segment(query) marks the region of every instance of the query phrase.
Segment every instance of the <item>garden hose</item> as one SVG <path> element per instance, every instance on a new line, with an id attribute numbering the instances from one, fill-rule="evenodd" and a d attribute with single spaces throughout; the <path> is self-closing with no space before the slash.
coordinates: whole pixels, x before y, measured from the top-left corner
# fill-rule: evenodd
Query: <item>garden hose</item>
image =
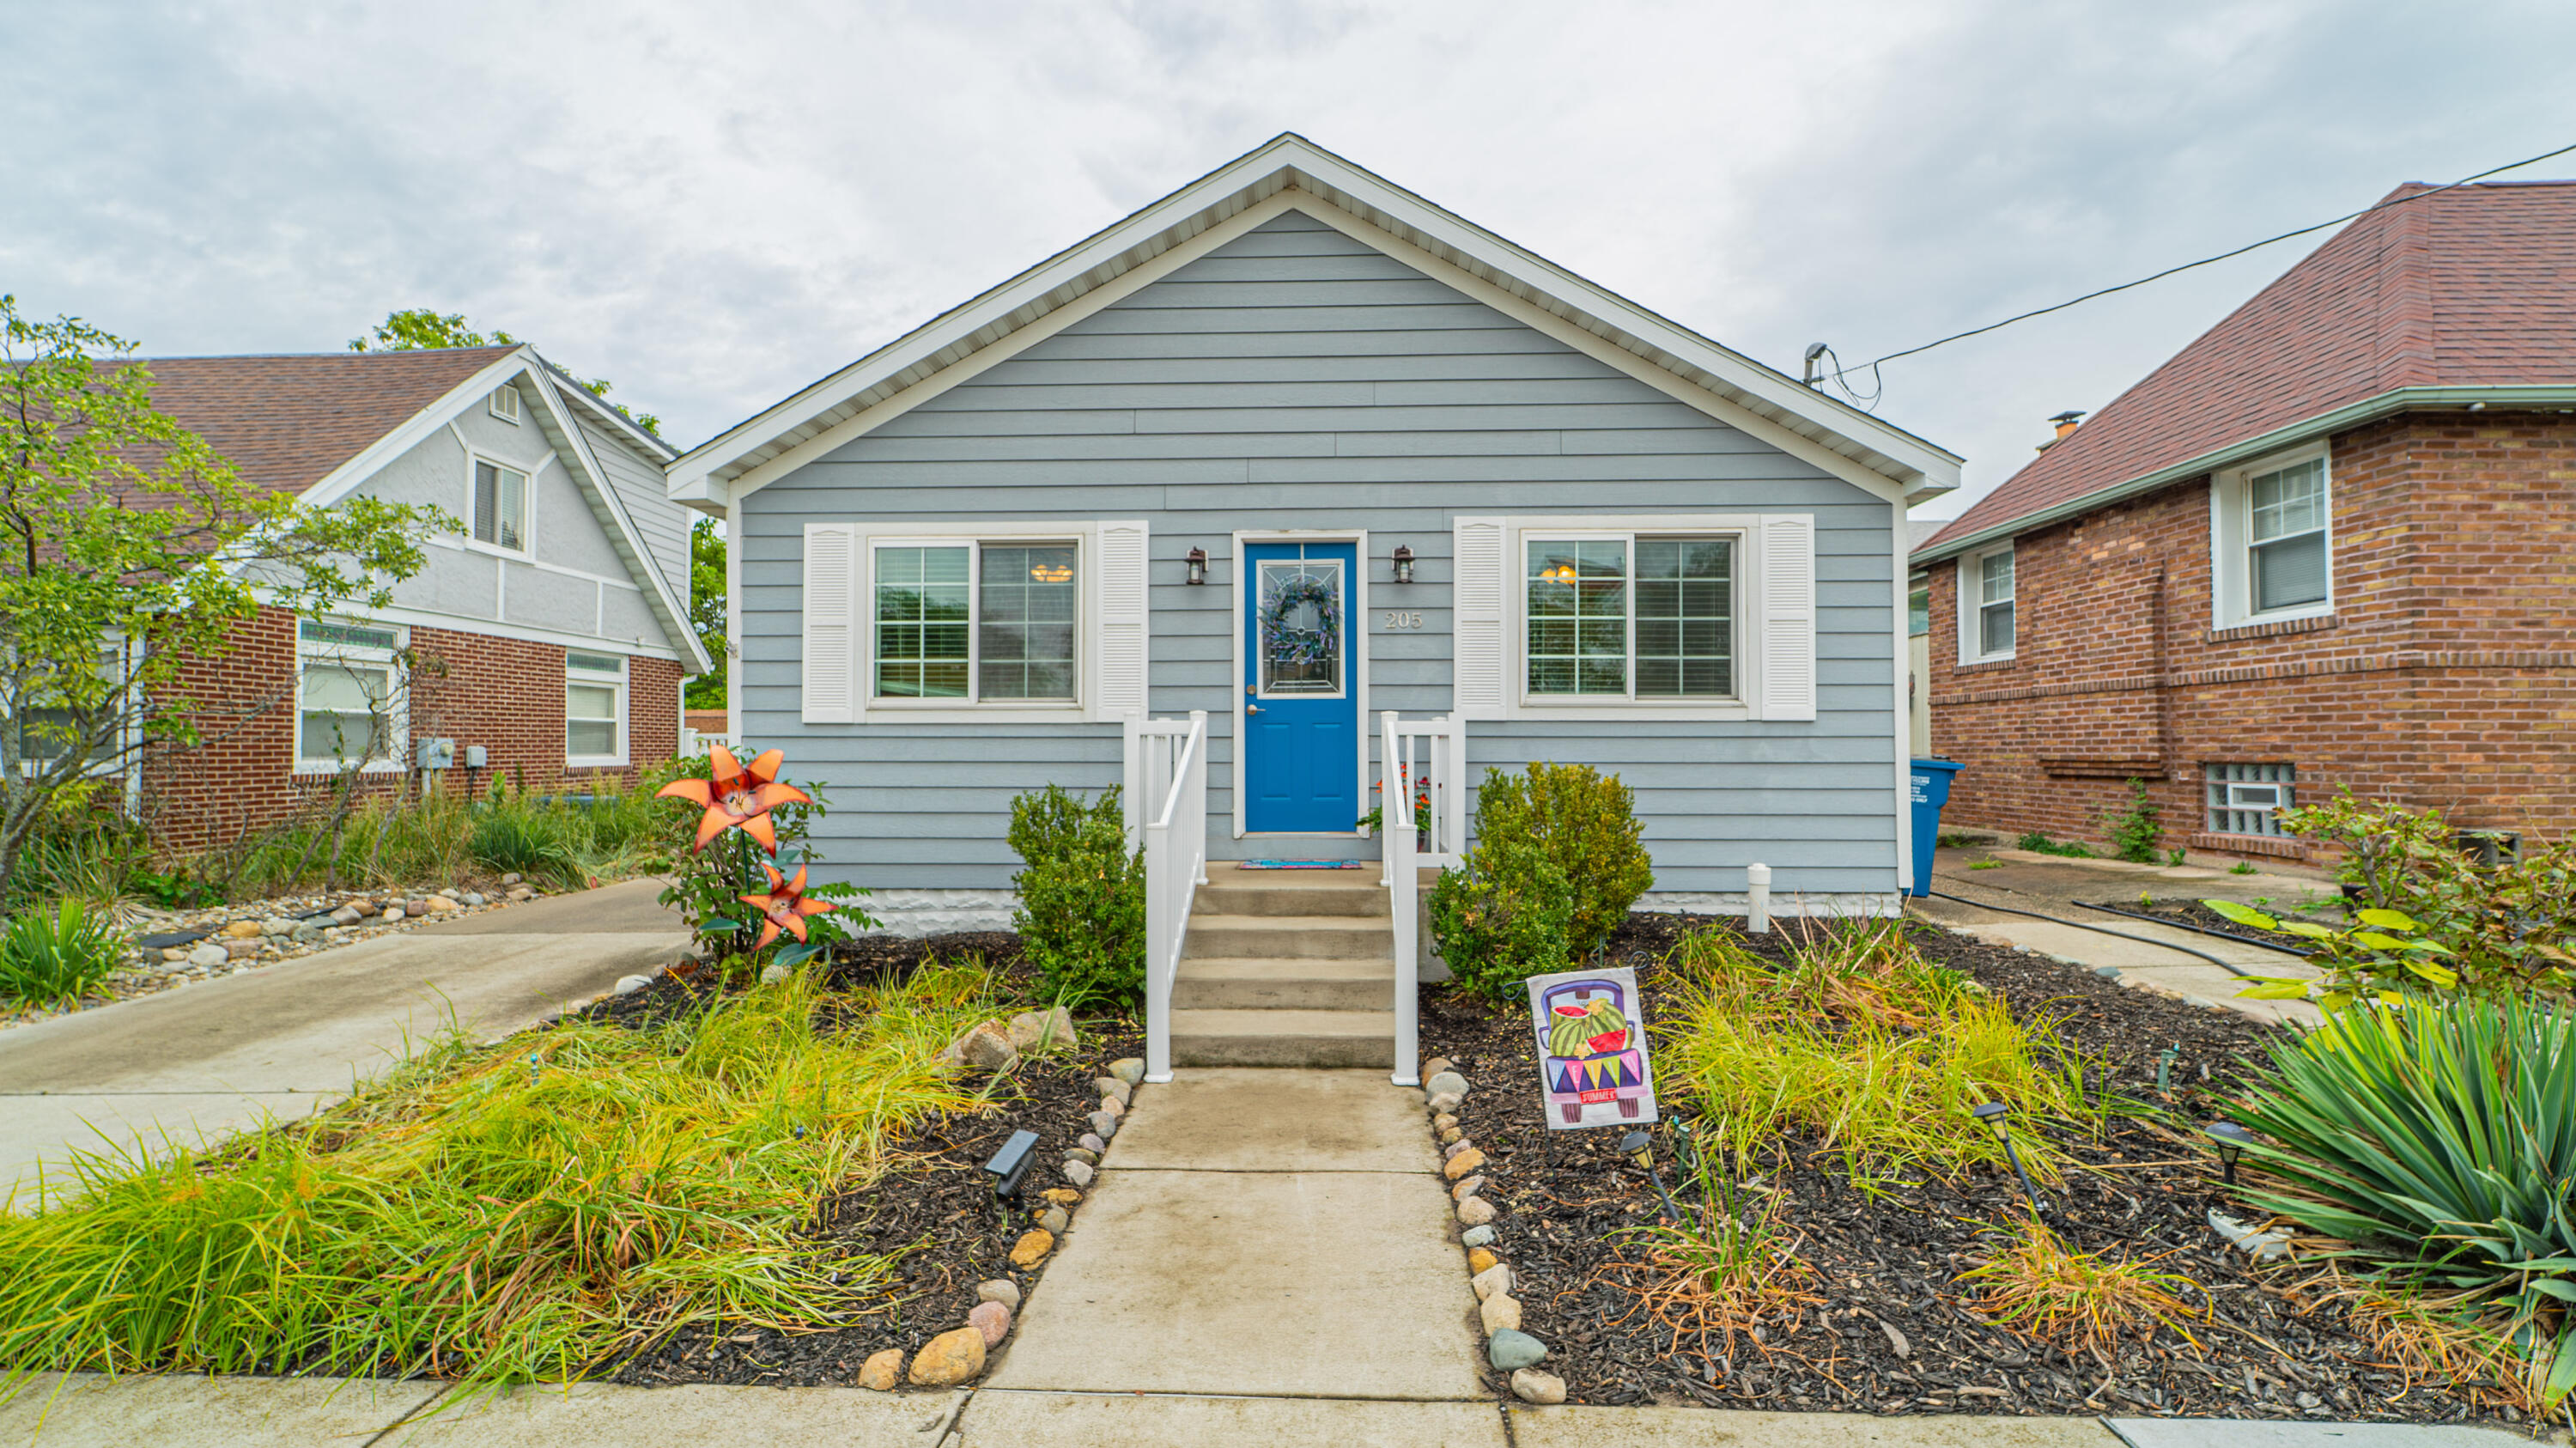
<path id="1" fill-rule="evenodd" d="M 2088 902 L 2073 902 L 2081 907 L 2232 941 L 2237 943 L 2299 956 L 2305 958 L 2315 954 L 2311 949 L 2287 945 L 2274 945 L 2224 931 L 2165 919 L 2115 907 Z"/>
<path id="2" fill-rule="evenodd" d="M 1930 892 L 1932 896 L 1982 909 L 1994 910 L 2072 927 L 2190 955 L 2213 963 L 2242 979 L 2263 979 L 2258 976 L 2212 954 L 2190 947 L 2046 915 L 2031 911 L 1974 900 L 1935 890 Z"/>

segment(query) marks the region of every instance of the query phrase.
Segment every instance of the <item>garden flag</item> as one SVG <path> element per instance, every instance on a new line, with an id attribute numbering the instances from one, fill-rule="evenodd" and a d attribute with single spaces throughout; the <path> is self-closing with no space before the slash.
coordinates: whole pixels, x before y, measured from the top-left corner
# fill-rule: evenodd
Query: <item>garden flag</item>
<path id="1" fill-rule="evenodd" d="M 1632 968 L 1573 971 L 1532 977 L 1527 981 L 1550 1129 L 1649 1124 L 1657 1119 L 1640 998 Z"/>

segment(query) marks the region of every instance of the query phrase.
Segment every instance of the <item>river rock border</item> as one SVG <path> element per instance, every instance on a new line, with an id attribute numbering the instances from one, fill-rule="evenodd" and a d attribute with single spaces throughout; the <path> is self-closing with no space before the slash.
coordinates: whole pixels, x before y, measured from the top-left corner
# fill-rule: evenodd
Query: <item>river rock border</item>
<path id="1" fill-rule="evenodd" d="M 1477 1320 L 1489 1365 L 1498 1374 L 1507 1374 L 1512 1395 L 1532 1404 L 1560 1404 L 1568 1391 L 1562 1379 L 1537 1367 L 1550 1351 L 1543 1341 L 1521 1330 L 1521 1304 L 1514 1294 L 1514 1269 L 1494 1252 L 1496 1207 L 1481 1194 L 1488 1183 L 1486 1154 L 1464 1135 L 1456 1110 L 1472 1087 L 1447 1058 L 1436 1058 L 1423 1064 L 1425 1103 L 1442 1160 L 1442 1175 L 1448 1185 L 1471 1287 L 1478 1299 Z"/>
<path id="2" fill-rule="evenodd" d="M 881 1349 L 863 1361 L 857 1385 L 870 1390 L 891 1391 L 903 1383 L 930 1388 L 955 1388 L 972 1382 L 986 1371 L 989 1353 L 1004 1343 L 1041 1268 L 1070 1226 L 1074 1210 L 1083 1202 L 1144 1074 L 1144 1061 L 1135 1057 L 1110 1062 L 1107 1075 L 1091 1082 L 1099 1094 L 1098 1108 L 1083 1117 L 1086 1129 L 1055 1170 L 1061 1182 L 1030 1194 L 1024 1185 L 1019 1204 L 1031 1223 L 1008 1252 L 1015 1274 L 983 1281 L 964 1325 L 932 1338 L 907 1362 L 900 1348 Z M 971 1027 L 940 1054 L 947 1062 L 996 1068 L 1011 1063 L 1021 1050 L 1071 1044 L 1075 1038 L 1071 1016 L 1060 1007 L 1051 1013 L 1032 1012 Z"/>

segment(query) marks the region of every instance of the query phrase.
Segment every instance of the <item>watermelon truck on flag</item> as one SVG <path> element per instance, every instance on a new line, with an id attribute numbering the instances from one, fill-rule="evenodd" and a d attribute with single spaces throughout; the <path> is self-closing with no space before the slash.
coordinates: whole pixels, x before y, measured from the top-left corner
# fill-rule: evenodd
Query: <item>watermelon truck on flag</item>
<path id="1" fill-rule="evenodd" d="M 1551 1129 L 1652 1122 L 1656 1116 L 1641 1009 L 1632 969 L 1568 972 L 1531 978 L 1528 983 Z"/>

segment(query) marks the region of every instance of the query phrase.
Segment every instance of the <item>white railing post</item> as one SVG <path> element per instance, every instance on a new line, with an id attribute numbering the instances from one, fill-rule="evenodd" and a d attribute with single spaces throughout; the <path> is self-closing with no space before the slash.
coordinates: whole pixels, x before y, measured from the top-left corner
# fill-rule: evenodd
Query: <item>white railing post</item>
<path id="1" fill-rule="evenodd" d="M 1418 845 L 1409 751 L 1396 714 L 1389 710 L 1381 715 L 1381 740 L 1387 785 L 1380 790 L 1395 963 L 1394 998 L 1393 1082 L 1401 1086 L 1419 1086 L 1418 997 Z"/>
<path id="2" fill-rule="evenodd" d="M 1141 825 L 1147 891 L 1146 994 L 1146 1081 L 1160 1083 L 1171 1081 L 1170 1006 L 1178 962 L 1184 949 L 1195 887 L 1206 882 L 1206 765 L 1208 742 L 1206 711 L 1193 711 L 1185 725 L 1179 721 L 1131 719 L 1128 725 L 1128 784 Z"/>
<path id="3" fill-rule="evenodd" d="M 1191 730 L 1189 786 L 1183 802 L 1183 810 L 1188 826 L 1192 830 L 1190 852 L 1195 862 L 1191 877 L 1194 885 L 1207 885 L 1207 803 L 1208 715 L 1206 710 L 1192 710 L 1189 715 Z M 1184 935 L 1188 910 L 1186 902 L 1182 910 Z"/>
<path id="4" fill-rule="evenodd" d="M 1142 712 L 1130 710 L 1122 721 L 1122 810 L 1127 850 L 1132 851 L 1142 847 L 1141 827 L 1151 805 L 1145 798 L 1145 782 L 1142 776 L 1143 755 Z"/>
<path id="5" fill-rule="evenodd" d="M 1467 722 L 1464 716 L 1454 713 L 1446 718 L 1445 753 L 1442 761 L 1446 768 L 1445 797 L 1435 797 L 1435 806 L 1440 812 L 1443 828 L 1438 848 L 1446 856 L 1462 859 L 1466 849 L 1467 746 Z"/>

